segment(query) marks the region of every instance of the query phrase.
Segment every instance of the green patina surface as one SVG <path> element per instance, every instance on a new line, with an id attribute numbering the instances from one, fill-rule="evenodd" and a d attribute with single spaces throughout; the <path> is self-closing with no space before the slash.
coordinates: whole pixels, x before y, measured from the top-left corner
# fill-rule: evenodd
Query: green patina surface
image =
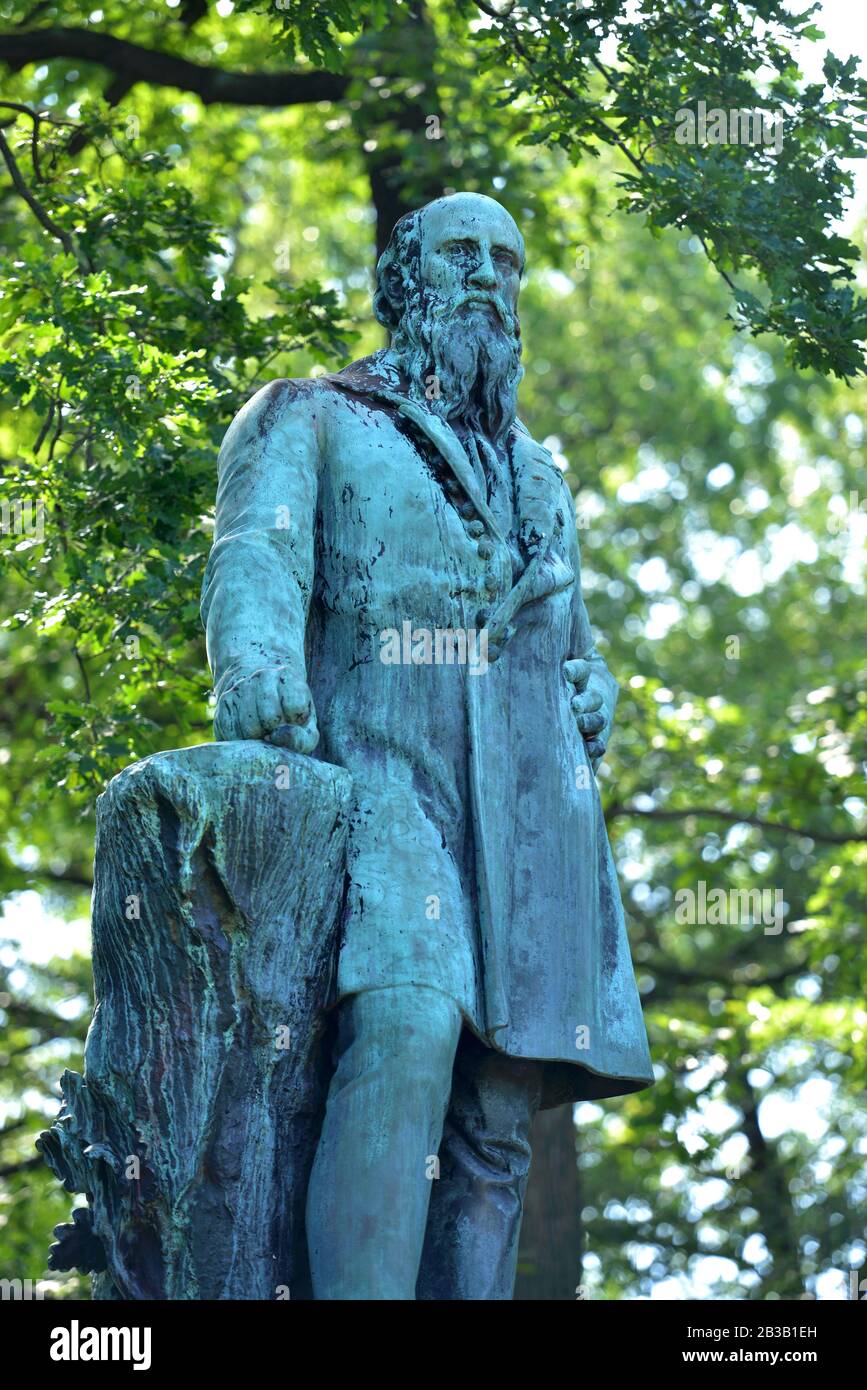
<path id="1" fill-rule="evenodd" d="M 344 772 L 260 742 L 205 745 L 155 756 L 120 773 L 99 800 L 93 916 L 93 954 L 97 1005 L 86 1045 L 86 1079 L 66 1072 L 62 1116 L 42 1139 L 44 1156 L 70 1190 L 88 1193 L 89 1209 L 72 1227 L 59 1227 L 54 1266 L 97 1268 L 96 1297 L 274 1299 L 281 1286 L 302 1297 L 307 1281 L 302 1202 L 322 1104 L 322 1012 L 333 968 L 335 926 L 350 780 Z"/>
<path id="2" fill-rule="evenodd" d="M 541 1065 L 541 1104 L 622 1094 L 651 1084 L 652 1073 L 616 878 L 593 773 L 610 734 L 618 688 L 595 644 L 581 592 L 579 550 L 571 494 L 548 451 L 532 439 L 516 415 L 521 343 L 516 304 L 525 251 L 515 222 L 490 198 L 456 194 L 402 220 L 379 266 L 375 311 L 391 334 L 391 347 L 328 378 L 275 382 L 253 398 L 234 420 L 221 449 L 215 535 L 203 589 L 203 613 L 217 698 L 216 746 L 160 755 L 120 775 L 101 799 L 93 951 L 99 1004 L 87 1046 L 87 1082 L 67 1078 L 67 1112 L 45 1141 L 47 1157 L 76 1190 L 87 1190 L 108 1273 L 99 1277 L 122 1297 L 274 1297 L 275 1285 L 306 1291 L 302 1203 L 324 1095 L 323 1009 L 347 997 L 398 986 L 438 992 L 491 1053 Z M 378 1113 L 360 1118 L 354 1154 L 391 1143 Z M 337 1166 L 337 1190 L 365 1195 L 351 1158 Z M 288 1021 L 294 1038 L 288 1055 L 274 1053 L 274 1029 Z M 120 1176 L 126 1153 L 144 1157 L 137 1186 Z M 126 920 L 128 894 L 141 893 L 141 921 Z M 412 1049 L 395 1085 L 413 1087 Z M 281 764 L 291 767 L 291 789 L 276 787 Z"/>

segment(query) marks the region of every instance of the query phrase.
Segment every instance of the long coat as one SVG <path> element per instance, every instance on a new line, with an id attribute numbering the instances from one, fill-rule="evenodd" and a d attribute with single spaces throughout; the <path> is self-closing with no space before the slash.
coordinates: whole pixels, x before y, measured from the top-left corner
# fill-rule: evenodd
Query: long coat
<path id="1" fill-rule="evenodd" d="M 652 1084 L 653 1076 L 616 877 L 594 778 L 573 712 L 563 662 L 577 656 L 591 661 L 611 714 L 618 690 L 594 644 L 580 588 L 579 553 L 572 498 L 550 455 L 517 424 L 508 439 L 519 521 L 511 537 L 492 513 L 463 445 L 441 417 L 409 398 L 385 354 L 376 354 L 329 378 L 274 382 L 249 401 L 232 423 L 221 450 L 215 536 L 202 593 L 209 657 L 218 696 L 244 674 L 267 665 L 287 665 L 308 679 L 322 736 L 315 756 L 348 768 L 355 786 L 335 998 L 366 989 L 409 983 L 442 990 L 457 1001 L 469 1026 L 491 1046 L 515 1056 L 547 1061 L 544 1104 L 627 1093 Z M 437 634 L 470 633 L 467 650 L 435 644 Z M 473 633 L 488 638 L 487 663 Z M 513 563 L 519 534 L 524 568 Z"/>

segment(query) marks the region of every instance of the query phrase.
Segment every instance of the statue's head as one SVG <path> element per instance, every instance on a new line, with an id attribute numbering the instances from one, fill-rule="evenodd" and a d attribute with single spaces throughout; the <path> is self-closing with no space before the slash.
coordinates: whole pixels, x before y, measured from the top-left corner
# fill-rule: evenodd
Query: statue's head
<path id="1" fill-rule="evenodd" d="M 520 329 L 517 304 L 524 259 L 524 242 L 514 220 L 500 204 L 482 194 L 461 193 L 438 199 L 399 220 L 377 267 L 374 311 L 379 321 L 390 331 L 392 351 L 407 376 L 412 393 L 456 425 L 480 430 L 495 442 L 503 438 L 515 417 L 518 385 L 522 375 Z"/>

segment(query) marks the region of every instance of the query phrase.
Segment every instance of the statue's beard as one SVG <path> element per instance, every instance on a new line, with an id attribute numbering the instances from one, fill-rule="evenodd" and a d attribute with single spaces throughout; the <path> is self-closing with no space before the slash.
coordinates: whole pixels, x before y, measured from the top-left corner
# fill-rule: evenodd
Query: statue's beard
<path id="1" fill-rule="evenodd" d="M 428 294 L 418 306 L 409 306 L 392 340 L 392 350 L 408 379 L 411 395 L 458 427 L 481 432 L 495 445 L 502 441 L 514 421 L 517 409 L 517 390 L 522 376 L 520 327 L 517 315 L 510 311 L 499 296 L 483 292 L 490 304 L 468 303 L 466 294 L 454 304 Z"/>

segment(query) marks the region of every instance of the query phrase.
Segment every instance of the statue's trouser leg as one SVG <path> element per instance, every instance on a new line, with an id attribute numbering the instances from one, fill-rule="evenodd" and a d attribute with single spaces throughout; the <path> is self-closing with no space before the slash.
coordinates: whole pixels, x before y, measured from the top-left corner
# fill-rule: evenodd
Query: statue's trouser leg
<path id="1" fill-rule="evenodd" d="M 444 994 L 429 988 L 404 986 L 366 991 L 343 1000 L 339 1008 L 336 1067 L 330 1086 L 322 1132 L 308 1188 L 307 1228 L 314 1296 L 316 1300 L 413 1300 L 432 1187 L 432 1158 L 437 1154 L 451 1091 L 453 1065 L 463 1022 L 457 1005 Z"/>
<path id="2" fill-rule="evenodd" d="M 418 1299 L 477 1300 L 508 1300 L 513 1297 L 522 1209 L 531 1156 L 529 1133 L 541 1098 L 542 1064 L 497 1054 L 468 1032 L 462 1040 L 456 1059 L 451 1100 L 440 1149 L 440 1178 L 434 1184 L 417 1289 Z"/>

